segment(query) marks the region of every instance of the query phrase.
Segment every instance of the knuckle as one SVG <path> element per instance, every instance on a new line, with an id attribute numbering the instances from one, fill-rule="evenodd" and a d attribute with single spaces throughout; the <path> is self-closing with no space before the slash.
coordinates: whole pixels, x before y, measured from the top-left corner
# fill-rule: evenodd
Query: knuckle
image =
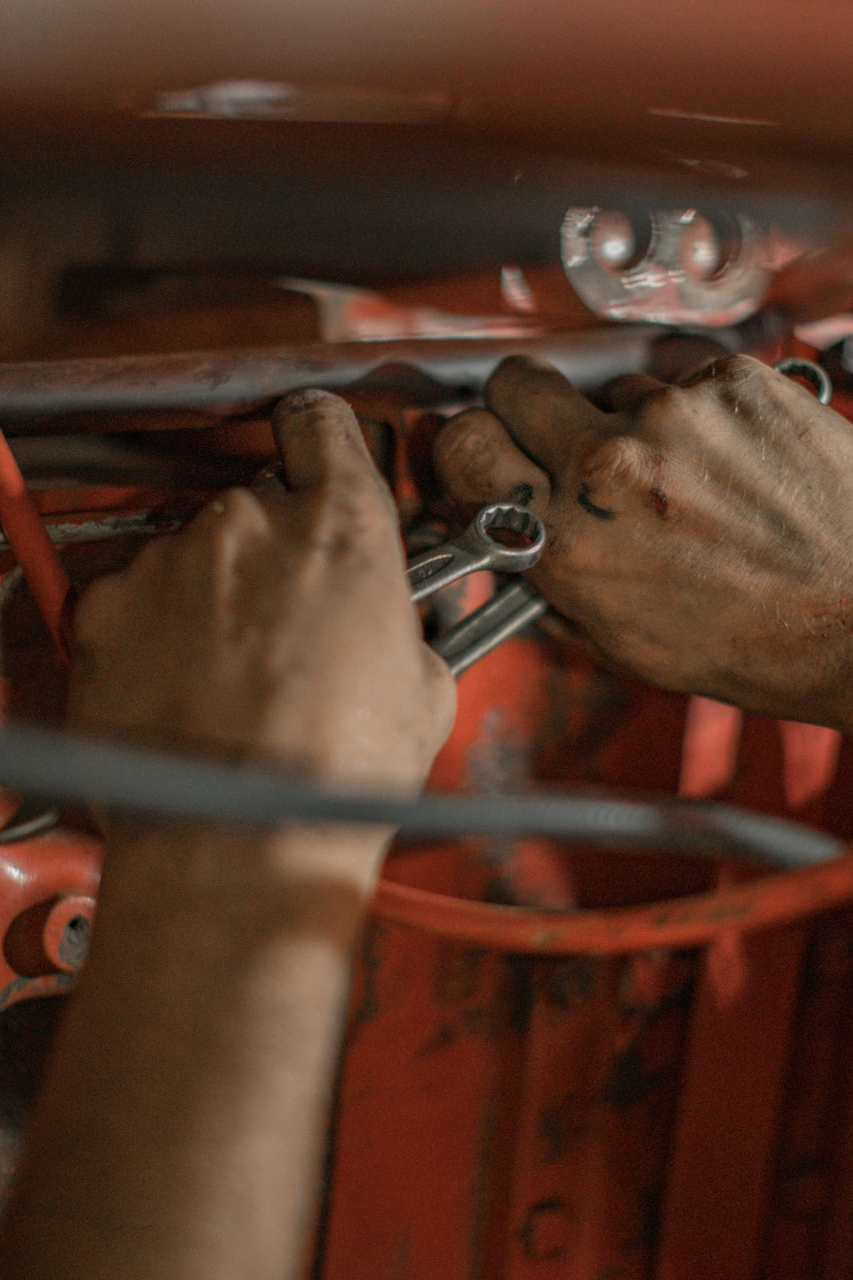
<path id="1" fill-rule="evenodd" d="M 689 401 L 689 392 L 677 385 L 666 385 L 647 392 L 638 406 L 635 418 L 639 431 L 643 433 L 667 428 L 682 415 Z"/>
<path id="2" fill-rule="evenodd" d="M 194 523 L 194 527 L 206 534 L 213 532 L 224 532 L 228 534 L 239 534 L 252 531 L 266 524 L 263 508 L 256 495 L 246 488 L 239 487 L 227 490 L 205 509 Z"/>
<path id="3" fill-rule="evenodd" d="M 269 520 L 263 504 L 253 492 L 245 488 L 234 488 L 224 492 L 210 504 L 179 534 L 170 540 L 177 567 L 191 571 L 200 564 L 217 561 L 229 555 L 244 542 L 265 534 L 269 529 Z"/>
<path id="4" fill-rule="evenodd" d="M 484 443 L 484 415 L 482 411 L 472 410 L 461 414 L 450 420 L 437 437 L 434 446 L 434 456 L 439 466 L 470 456 L 475 457 L 481 453 Z"/>
<path id="5" fill-rule="evenodd" d="M 771 372 L 768 367 L 752 357 L 739 354 L 724 356 L 708 365 L 697 380 L 691 384 L 691 390 L 698 390 L 710 395 L 726 408 L 730 408 L 746 399 L 762 396 Z"/>
<path id="6" fill-rule="evenodd" d="M 345 525 L 354 521 L 360 523 L 370 523 L 380 514 L 385 515 L 386 507 L 380 495 L 379 486 L 353 478 L 336 477 L 327 481 L 322 488 L 323 507 L 327 511 L 329 518 Z"/>
<path id="7" fill-rule="evenodd" d="M 600 487 L 627 489 L 639 487 L 647 467 L 648 456 L 646 448 L 640 440 L 630 436 L 618 436 L 596 445 L 588 455 L 581 469 L 581 478 Z"/>
<path id="8" fill-rule="evenodd" d="M 341 556 L 355 551 L 367 543 L 372 544 L 381 539 L 388 539 L 392 530 L 396 532 L 396 516 L 392 520 L 393 504 L 386 488 L 382 484 L 350 482 L 335 477 L 327 479 L 315 495 L 309 519 L 314 541 Z"/>
<path id="9" fill-rule="evenodd" d="M 741 382 L 750 380 L 767 372 L 767 366 L 753 357 L 741 354 L 723 356 L 711 366 L 717 378 L 724 381 Z"/>
<path id="10" fill-rule="evenodd" d="M 723 381 L 736 382 L 753 375 L 755 371 L 766 367 L 752 357 L 741 354 L 731 354 L 721 356 L 705 364 L 701 370 L 682 385 L 689 388 L 711 385 Z"/>
<path id="11" fill-rule="evenodd" d="M 690 385 L 682 394 L 691 398 L 691 427 L 698 420 L 704 420 L 707 428 L 713 423 L 720 424 L 724 421 L 741 433 L 764 432 L 772 419 L 771 406 L 781 407 L 779 375 L 768 366 L 752 357 L 743 355 L 729 355 L 715 361 L 704 370 L 700 379 Z M 696 403 L 696 396 L 704 398 L 705 406 Z"/>

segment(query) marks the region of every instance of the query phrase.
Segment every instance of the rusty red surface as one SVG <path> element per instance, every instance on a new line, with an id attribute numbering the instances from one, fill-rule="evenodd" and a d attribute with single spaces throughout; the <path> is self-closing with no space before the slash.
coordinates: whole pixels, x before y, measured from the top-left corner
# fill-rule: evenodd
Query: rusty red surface
<path id="1" fill-rule="evenodd" d="M 356 967 L 313 1276 L 461 1280 L 665 1280 L 685 1276 L 846 1278 L 853 1262 L 853 1120 L 847 1004 L 853 968 L 849 901 L 853 900 L 853 860 L 772 878 L 679 858 L 571 850 L 551 840 L 494 840 L 398 848 L 391 855 Z M 554 638 L 538 633 L 509 643 L 461 677 L 458 725 L 435 766 L 431 786 L 498 793 L 544 783 L 705 794 L 816 824 L 852 837 L 853 747 L 754 717 L 738 718 L 606 673 Z M 79 952 L 69 961 L 67 926 L 92 918 L 101 852 L 98 841 L 64 824 L 58 831 L 0 849 L 0 986 L 5 1004 L 69 989 Z M 395 489 L 406 529 L 440 528 L 447 513 L 431 501 L 428 440 L 437 423 L 389 396 L 356 401 Z M 50 635 L 30 620 L 21 631 L 25 663 L 7 651 L 6 703 L 27 705 L 27 686 L 44 673 L 46 718 L 59 713 Z M 38 496 L 42 511 L 83 521 L 92 513 L 156 508 L 165 491 L 104 487 Z M 69 577 L 79 585 L 95 572 L 84 547 L 64 556 Z M 446 608 L 471 607 L 491 585 L 473 578 Z M 19 592 L 8 609 L 25 608 Z"/>

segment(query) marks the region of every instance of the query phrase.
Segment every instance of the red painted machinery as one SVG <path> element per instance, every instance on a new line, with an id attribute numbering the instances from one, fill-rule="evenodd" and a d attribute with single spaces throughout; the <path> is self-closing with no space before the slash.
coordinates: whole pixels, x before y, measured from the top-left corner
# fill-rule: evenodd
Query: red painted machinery
<path id="1" fill-rule="evenodd" d="M 509 837 L 426 846 L 400 845 L 389 859 L 356 973 L 311 1274 L 330 1280 L 347 1277 L 665 1278 L 846 1277 L 853 1262 L 853 1100 L 847 1015 L 853 970 L 853 862 L 846 857 L 787 874 L 674 856 L 614 853 Z M 711 796 L 819 825 L 849 839 L 853 751 L 829 731 L 765 721 L 701 700 L 660 693 L 597 669 L 560 638 L 540 630 L 511 641 L 461 677 L 458 726 L 433 771 L 433 787 L 497 794 L 545 785 Z M 107 482 L 23 487 L 13 452 L 4 451 L 0 519 L 9 541 L 3 585 L 4 704 L 9 714 L 56 722 L 62 705 L 68 580 L 76 587 L 133 553 L 142 536 L 174 527 L 228 478 L 242 478 L 268 456 L 271 443 L 262 410 L 213 427 L 160 416 L 137 422 L 133 483 L 116 485 L 115 417 L 91 414 L 81 423 L 110 458 Z M 51 814 L 19 811 L 8 794 L 0 869 L 1 995 L 12 1037 L 26 1037 L 23 1002 L 67 991 L 82 960 L 96 897 L 100 848 L 83 814 L 65 813 L 50 831 Z M 412 403 L 403 389 L 350 391 L 375 454 L 393 484 L 411 542 L 435 535 L 447 518 L 429 474 L 429 441 L 439 417 Z M 162 479 L 198 440 L 213 461 L 202 484 Z M 444 612 L 470 608 L 490 589 L 481 575 L 443 603 Z M 35 473 L 34 426 L 14 427 L 21 464 Z M 20 1115 L 13 1109 L 4 1138 L 7 1177 L 13 1164 Z"/>
<path id="2" fill-rule="evenodd" d="M 850 23 L 835 4 L 558 4 L 390 3 L 260 4 L 169 5 L 177 42 L 159 5 L 122 3 L 99 26 L 84 3 L 6 4 L 0 20 L 0 628 L 2 718 L 61 722 L 74 591 L 129 558 L 145 538 L 171 532 L 225 485 L 244 482 L 271 457 L 270 404 L 293 386 L 325 385 L 351 398 L 377 461 L 392 485 L 412 551 L 443 535 L 449 519 L 430 468 L 430 439 L 443 415 L 472 402 L 500 355 L 520 348 L 551 358 L 592 395 L 613 375 L 642 371 L 674 379 L 720 351 L 808 355 L 832 367 L 838 410 L 853 417 L 850 227 Z M 849 854 L 788 872 L 659 852 L 642 854 L 509 837 L 398 845 L 389 858 L 357 962 L 309 1276 L 314 1280 L 847 1280 L 853 1272 L 853 865 Z M 828 730 L 758 719 L 706 701 L 658 692 L 593 666 L 549 622 L 502 646 L 461 678 L 458 725 L 435 767 L 431 787 L 489 795 L 574 787 L 718 799 L 853 839 L 853 747 Z M 89 814 L 0 795 L 0 1181 L 10 1179 L 52 1026 L 85 955 L 103 853 Z M 427 625 L 446 625 L 491 589 L 482 576 L 448 593 Z"/>

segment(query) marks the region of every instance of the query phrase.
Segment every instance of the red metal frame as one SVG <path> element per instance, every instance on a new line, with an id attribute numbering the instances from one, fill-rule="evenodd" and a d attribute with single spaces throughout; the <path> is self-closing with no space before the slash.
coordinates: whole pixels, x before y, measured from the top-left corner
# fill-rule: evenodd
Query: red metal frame
<path id="1" fill-rule="evenodd" d="M 853 944 L 845 905 L 853 901 L 853 857 L 786 875 L 761 876 L 678 859 L 571 851 L 551 841 L 513 840 L 396 849 L 388 863 L 356 969 L 317 1269 L 325 1280 L 377 1275 L 444 1279 L 667 1280 L 683 1276 L 847 1279 L 852 1259 L 853 1095 L 844 993 L 853 978 Z M 800 741 L 774 722 L 724 713 L 605 674 L 555 640 L 526 637 L 511 641 L 461 678 L 458 726 L 433 770 L 433 787 L 482 790 L 582 784 L 709 795 L 826 826 L 844 838 L 852 837 L 853 748 L 818 736 Z M 61 944 L 93 915 L 102 849 L 95 837 L 66 829 L 0 849 L 0 1007 L 69 989 L 80 956 Z M 0 519 L 60 652 L 69 580 L 35 513 L 152 508 L 166 495 L 122 490 L 27 497 L 17 467 L 0 468 Z M 364 417 L 394 429 L 392 478 L 407 527 L 435 514 L 426 508 L 428 437 L 436 423 L 388 398 L 359 398 Z M 791 787 L 793 761 L 798 778 L 813 755 L 809 787 Z M 716 741 L 714 768 L 701 769 L 710 740 Z M 471 580 L 469 604 L 489 585 Z"/>

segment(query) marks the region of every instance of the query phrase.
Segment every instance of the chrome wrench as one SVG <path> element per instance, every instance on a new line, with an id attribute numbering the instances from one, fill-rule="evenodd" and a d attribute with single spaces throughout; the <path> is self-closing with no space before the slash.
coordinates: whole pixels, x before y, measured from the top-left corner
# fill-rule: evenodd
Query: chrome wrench
<path id="1" fill-rule="evenodd" d="M 546 534 L 540 518 L 526 508 L 510 503 L 497 503 L 482 508 L 471 524 L 458 538 L 417 556 L 408 567 L 413 602 L 417 603 L 473 572 L 488 570 L 501 573 L 518 573 L 534 567 L 545 548 Z M 527 583 L 515 583 L 496 593 L 492 599 L 461 621 L 432 646 L 448 663 L 455 677 L 545 611 L 548 605 Z M 507 530 L 520 535 L 525 540 L 521 546 L 508 546 L 492 537 L 491 531 Z"/>

